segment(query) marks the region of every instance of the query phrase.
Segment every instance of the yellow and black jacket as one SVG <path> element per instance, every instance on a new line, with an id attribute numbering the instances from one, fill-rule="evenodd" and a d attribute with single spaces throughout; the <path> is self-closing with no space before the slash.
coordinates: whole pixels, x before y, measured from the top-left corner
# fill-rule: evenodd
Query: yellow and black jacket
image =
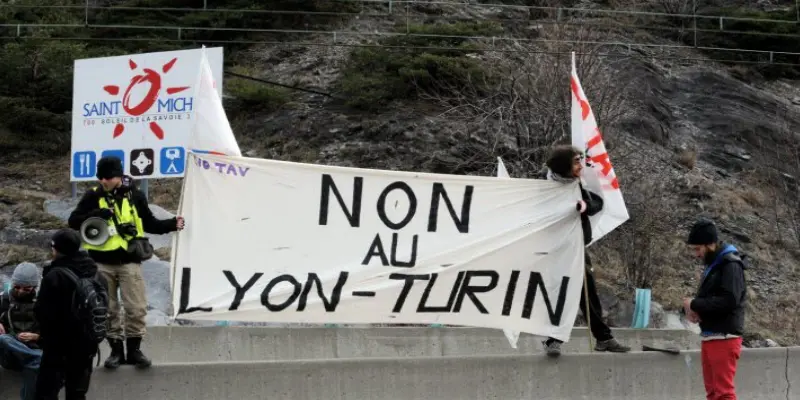
<path id="1" fill-rule="evenodd" d="M 100 210 L 113 206 L 115 215 L 119 224 L 131 223 L 136 226 L 136 236 L 144 236 L 144 233 L 157 234 L 164 234 L 175 231 L 177 227 L 176 218 L 161 220 L 155 218 L 143 193 L 136 188 L 131 179 L 127 177 L 123 180 L 123 185 L 111 192 L 106 192 L 99 184 L 85 193 L 68 219 L 68 224 L 72 229 L 79 230 L 82 223 L 88 218 L 100 216 Z M 103 264 L 118 265 L 133 262 L 130 258 L 127 251 L 127 242 L 131 237 L 118 232 L 101 246 L 94 246 L 84 243 L 83 247 L 87 250 L 93 260 Z M 109 225 L 114 226 L 113 222 L 109 219 Z"/>

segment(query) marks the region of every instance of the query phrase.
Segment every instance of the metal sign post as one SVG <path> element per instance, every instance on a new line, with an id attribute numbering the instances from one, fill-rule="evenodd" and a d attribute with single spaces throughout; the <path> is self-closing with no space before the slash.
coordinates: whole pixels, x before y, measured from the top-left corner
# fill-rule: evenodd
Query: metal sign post
<path id="1" fill-rule="evenodd" d="M 139 185 L 139 189 L 144 195 L 146 200 L 149 202 L 149 198 L 148 191 L 149 193 L 148 186 L 148 179 L 141 179 Z"/>

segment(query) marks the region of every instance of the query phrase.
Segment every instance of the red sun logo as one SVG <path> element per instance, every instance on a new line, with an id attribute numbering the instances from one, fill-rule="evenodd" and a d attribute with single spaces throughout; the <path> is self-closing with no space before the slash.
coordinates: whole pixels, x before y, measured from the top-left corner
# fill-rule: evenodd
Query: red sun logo
<path id="1" fill-rule="evenodd" d="M 143 68 L 143 74 L 139 74 L 132 77 L 130 82 L 123 95 L 122 102 L 123 109 L 131 116 L 139 116 L 150 110 L 157 101 L 160 93 L 162 85 L 161 76 L 158 72 L 148 68 Z M 138 104 L 130 105 L 131 91 L 135 86 L 149 84 L 149 89 L 146 94 Z M 152 133 L 159 139 L 164 139 L 164 130 L 154 121 L 149 123 L 149 127 Z M 108 85 L 103 87 L 106 92 L 114 96 L 118 95 L 120 90 L 119 86 L 113 85 Z M 166 93 L 170 95 L 182 92 L 190 87 L 172 87 L 166 88 Z M 162 72 L 165 74 L 169 72 L 178 59 L 174 58 L 162 66 Z M 124 132 L 125 126 L 121 123 L 117 123 L 113 132 L 114 139 L 119 136 Z M 133 71 L 137 69 L 137 65 L 133 60 L 129 60 L 129 68 Z"/>

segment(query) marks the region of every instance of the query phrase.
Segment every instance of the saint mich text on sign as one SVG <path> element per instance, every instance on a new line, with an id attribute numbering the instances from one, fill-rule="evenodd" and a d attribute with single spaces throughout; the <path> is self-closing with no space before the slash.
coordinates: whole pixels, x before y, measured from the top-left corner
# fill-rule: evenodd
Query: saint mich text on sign
<path id="1" fill-rule="evenodd" d="M 568 340 L 579 304 L 583 267 L 583 249 L 579 215 L 571 205 L 581 195 L 577 186 L 540 180 L 499 180 L 490 178 L 346 168 L 204 154 L 202 164 L 190 159 L 180 213 L 194 221 L 179 234 L 174 263 L 173 307 L 177 318 L 192 320 L 221 320 L 267 322 L 344 323 L 437 323 L 513 329 Z M 233 176 L 226 173 L 230 166 L 247 173 Z"/>
<path id="2" fill-rule="evenodd" d="M 417 214 L 418 199 L 412 188 L 407 183 L 400 181 L 395 181 L 384 188 L 380 193 L 376 206 L 377 214 L 383 225 L 392 230 L 402 230 Z M 346 217 L 351 227 L 358 228 L 361 223 L 362 202 L 363 196 L 363 177 L 358 176 L 353 178 L 352 201 L 349 208 L 330 174 L 322 174 L 319 216 L 319 225 L 327 225 L 330 202 L 330 195 L 333 194 Z M 440 202 L 444 201 L 451 217 L 458 231 L 462 233 L 469 233 L 469 226 L 470 210 L 474 187 L 470 185 L 465 185 L 462 203 L 459 216 L 457 215 L 452 202 L 442 183 L 434 182 L 431 186 L 431 201 L 427 216 L 427 232 L 436 232 L 438 227 Z M 415 265 L 418 249 L 419 234 L 413 234 L 409 254 L 406 261 L 401 261 L 397 258 L 399 233 L 392 233 L 390 258 L 387 258 L 381 235 L 377 232 L 361 264 L 369 265 L 371 259 L 376 256 L 380 258 L 382 265 L 409 268 Z M 386 212 L 387 208 L 386 200 L 389 193 L 396 190 L 404 193 L 410 203 L 405 215 L 398 223 L 389 219 Z"/>

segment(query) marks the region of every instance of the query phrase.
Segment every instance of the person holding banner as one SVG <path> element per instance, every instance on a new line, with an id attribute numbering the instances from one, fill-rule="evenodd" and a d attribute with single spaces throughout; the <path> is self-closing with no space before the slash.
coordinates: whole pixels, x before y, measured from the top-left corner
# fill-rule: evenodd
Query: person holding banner
<path id="1" fill-rule="evenodd" d="M 103 244 L 91 244 L 84 242 L 83 246 L 98 266 L 100 273 L 108 284 L 109 310 L 107 335 L 111 353 L 104 363 L 105 368 L 114 369 L 125 363 L 141 368 L 148 368 L 152 364 L 140 349 L 142 339 L 146 332 L 147 301 L 145 284 L 140 264 L 151 257 L 153 249 L 143 234 L 164 234 L 183 229 L 184 219 L 180 216 L 164 220 L 157 219 L 150 211 L 146 196 L 133 184 L 132 178 L 125 176 L 121 159 L 107 155 L 98 161 L 96 175 L 100 183 L 86 192 L 68 219 L 69 226 L 78 231 L 87 219 L 94 217 L 107 221 L 108 227 L 108 238 Z M 123 301 L 125 321 L 123 333 L 121 320 L 118 289 Z M 124 352 L 127 346 L 127 358 Z"/>
<path id="2" fill-rule="evenodd" d="M 584 316 L 588 319 L 591 333 L 597 342 L 594 350 L 624 353 L 630 351 L 630 347 L 620 344 L 613 336 L 610 329 L 602 320 L 602 306 L 597 291 L 589 254 L 585 253 L 586 278 L 585 285 L 581 293 L 580 308 Z M 570 145 L 562 145 L 554 148 L 546 164 L 545 179 L 570 184 L 580 179 L 582 168 L 582 151 Z M 580 214 L 585 246 L 592 242 L 592 229 L 589 217 L 601 211 L 603 207 L 603 199 L 580 185 L 582 199 L 577 202 L 576 209 Z M 548 338 L 543 344 L 547 355 L 554 357 L 559 356 L 562 342 L 553 338 Z M 588 294 L 588 309 L 586 298 Z"/>

